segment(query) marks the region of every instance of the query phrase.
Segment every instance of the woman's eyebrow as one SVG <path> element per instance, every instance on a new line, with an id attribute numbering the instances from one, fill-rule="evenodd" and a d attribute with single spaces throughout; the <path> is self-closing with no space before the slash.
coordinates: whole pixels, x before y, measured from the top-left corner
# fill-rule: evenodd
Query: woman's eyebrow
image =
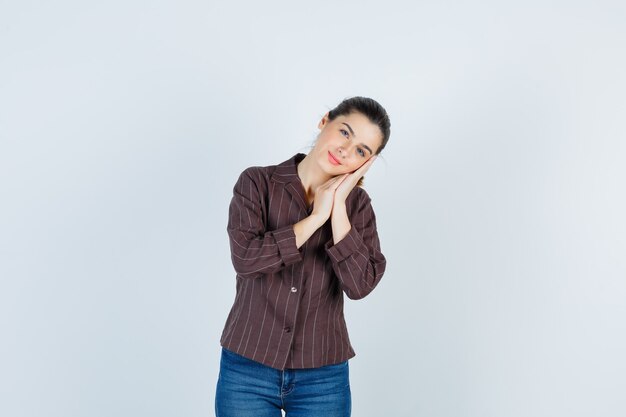
<path id="1" fill-rule="evenodd" d="M 346 125 L 353 137 L 354 135 L 355 137 L 354 132 L 350 125 L 344 122 L 341 123 L 345 125 Z M 362 143 L 361 145 L 368 150 L 370 154 L 373 154 L 372 150 L 366 145 Z"/>
<path id="2" fill-rule="evenodd" d="M 354 132 L 350 125 L 344 122 L 342 122 L 342 124 L 346 125 L 352 135 L 355 136 Z"/>

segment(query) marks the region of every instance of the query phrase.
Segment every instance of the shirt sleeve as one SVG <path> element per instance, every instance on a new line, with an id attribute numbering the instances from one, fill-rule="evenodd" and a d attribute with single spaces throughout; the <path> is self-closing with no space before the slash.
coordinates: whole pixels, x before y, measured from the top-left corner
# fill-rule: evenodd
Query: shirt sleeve
<path id="1" fill-rule="evenodd" d="M 293 264 L 302 260 L 302 255 L 296 245 L 293 224 L 271 231 L 266 231 L 266 222 L 261 203 L 262 198 L 255 180 L 256 176 L 249 167 L 242 172 L 233 189 L 233 195 L 229 208 L 229 218 L 227 228 L 230 242 L 231 258 L 234 268 L 238 275 L 248 278 L 254 278 L 263 275 L 277 272 L 286 266 Z"/>
<path id="2" fill-rule="evenodd" d="M 341 287 L 348 297 L 352 299 L 361 299 L 368 295 L 379 283 L 384 273 L 386 266 L 386 260 L 381 251 L 376 225 L 376 218 L 371 203 L 371 199 L 365 194 L 360 200 L 356 213 L 350 217 L 351 228 L 347 235 L 334 246 L 332 238 L 325 245 L 325 249 L 331 260 L 333 269 L 339 280 Z"/>

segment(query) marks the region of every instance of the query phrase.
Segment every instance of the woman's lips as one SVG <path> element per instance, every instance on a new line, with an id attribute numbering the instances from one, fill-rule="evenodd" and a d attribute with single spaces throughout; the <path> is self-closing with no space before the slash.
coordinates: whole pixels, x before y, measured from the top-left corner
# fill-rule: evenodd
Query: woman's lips
<path id="1" fill-rule="evenodd" d="M 341 164 L 338 159 L 334 157 L 330 151 L 328 153 L 328 158 L 331 163 L 331 164 L 336 165 L 341 165 Z"/>

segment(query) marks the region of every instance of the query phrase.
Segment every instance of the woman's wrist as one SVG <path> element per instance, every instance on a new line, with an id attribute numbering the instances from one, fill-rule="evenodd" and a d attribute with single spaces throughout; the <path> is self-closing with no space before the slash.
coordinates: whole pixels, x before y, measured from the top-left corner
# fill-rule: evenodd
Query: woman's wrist
<path id="1" fill-rule="evenodd" d="M 324 224 L 326 220 L 316 214 L 312 214 L 307 217 L 303 219 L 296 223 L 293 227 L 296 238 L 296 245 L 298 249 L 310 238 L 312 234 Z"/>
<path id="2" fill-rule="evenodd" d="M 333 207 L 331 215 L 335 215 L 340 214 L 342 215 L 348 212 L 346 206 L 345 201 L 346 200 L 342 201 L 335 200 L 333 204 Z"/>
<path id="3" fill-rule="evenodd" d="M 328 219 L 328 217 L 324 218 L 324 217 L 316 213 L 311 213 L 306 219 L 314 226 L 316 230 L 324 225 L 324 224 Z"/>

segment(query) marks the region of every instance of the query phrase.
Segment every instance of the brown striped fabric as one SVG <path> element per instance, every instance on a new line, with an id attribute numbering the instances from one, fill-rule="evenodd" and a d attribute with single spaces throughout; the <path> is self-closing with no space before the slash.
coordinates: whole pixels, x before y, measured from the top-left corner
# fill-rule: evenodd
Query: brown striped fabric
<path id="1" fill-rule="evenodd" d="M 241 173 L 234 187 L 230 205 L 227 231 L 229 236 L 232 262 L 236 273 L 236 296 L 223 330 L 220 341 L 221 346 L 248 358 L 279 370 L 287 368 L 310 368 L 339 363 L 356 356 L 349 339 L 343 312 L 343 293 L 352 299 L 360 299 L 366 296 L 376 287 L 383 275 L 387 262 L 381 251 L 371 199 L 363 188 L 355 187 L 346 199 L 347 212 L 351 225 L 349 233 L 334 246 L 330 219 L 320 228 L 298 249 L 296 245 L 293 225 L 312 213 L 311 207 L 307 207 L 304 189 L 297 172 L 297 164 L 307 155 L 299 153 L 280 164 L 263 167 L 249 167 Z"/>

